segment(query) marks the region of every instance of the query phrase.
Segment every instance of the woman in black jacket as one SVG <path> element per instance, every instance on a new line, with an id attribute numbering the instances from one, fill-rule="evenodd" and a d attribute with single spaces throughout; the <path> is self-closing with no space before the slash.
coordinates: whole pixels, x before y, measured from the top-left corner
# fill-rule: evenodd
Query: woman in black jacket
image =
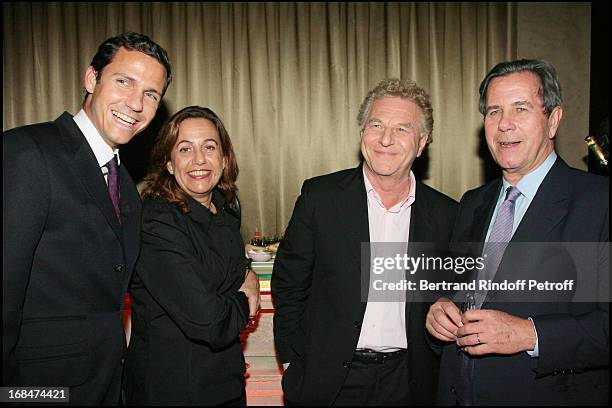
<path id="1" fill-rule="evenodd" d="M 191 106 L 178 111 L 163 128 L 153 148 L 151 166 L 143 193 L 142 248 L 130 289 L 132 300 L 132 331 L 126 366 L 126 403 L 136 405 L 198 405 L 221 404 L 244 405 L 246 401 L 244 376 L 245 366 L 239 335 L 259 307 L 259 286 L 256 274 L 249 269 L 239 229 L 239 215 L 227 204 L 234 202 L 238 169 L 229 136 L 217 114 L 206 108 Z"/>

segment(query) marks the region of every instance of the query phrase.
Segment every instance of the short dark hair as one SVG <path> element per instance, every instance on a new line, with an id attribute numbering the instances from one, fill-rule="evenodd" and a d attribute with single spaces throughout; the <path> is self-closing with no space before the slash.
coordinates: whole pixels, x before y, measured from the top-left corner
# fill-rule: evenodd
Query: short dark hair
<path id="1" fill-rule="evenodd" d="M 160 132 L 153 146 L 149 170 L 144 180 L 146 185 L 142 193 L 143 199 L 161 197 L 176 205 L 184 213 L 189 212 L 188 202 L 189 196 L 177 183 L 174 175 L 170 174 L 167 168 L 167 164 L 171 159 L 171 153 L 178 137 L 181 123 L 187 119 L 194 118 L 208 119 L 215 127 L 218 132 L 223 156 L 226 160 L 226 164 L 216 188 L 223 194 L 228 204 L 233 202 L 237 189 L 235 182 L 239 172 L 238 166 L 230 137 L 221 120 L 213 111 L 208 108 L 197 106 L 190 106 L 182 109 L 174 114 L 166 123 Z"/>
<path id="2" fill-rule="evenodd" d="M 166 51 L 159 45 L 151 40 L 148 36 L 134 32 L 128 32 L 107 39 L 100 45 L 96 54 L 93 58 L 90 64 L 96 72 L 96 80 L 100 80 L 105 66 L 111 63 L 115 55 L 119 49 L 124 48 L 130 51 L 138 51 L 156 59 L 164 66 L 166 73 L 166 77 L 162 97 L 172 79 L 171 65 Z"/>
<path id="3" fill-rule="evenodd" d="M 487 91 L 491 80 L 497 77 L 508 75 L 512 73 L 528 71 L 537 75 L 540 81 L 540 86 L 538 93 L 542 100 L 545 112 L 548 116 L 556 106 L 562 106 L 563 102 L 560 84 L 554 66 L 548 62 L 543 60 L 527 59 L 502 62 L 491 69 L 482 82 L 479 89 L 480 96 L 479 105 L 479 110 L 481 114 L 485 115 L 487 107 Z"/>

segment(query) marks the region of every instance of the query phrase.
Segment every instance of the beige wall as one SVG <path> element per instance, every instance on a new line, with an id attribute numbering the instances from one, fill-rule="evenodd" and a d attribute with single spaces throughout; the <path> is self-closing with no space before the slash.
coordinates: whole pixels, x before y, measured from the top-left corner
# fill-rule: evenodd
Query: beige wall
<path id="1" fill-rule="evenodd" d="M 560 80 L 565 104 L 564 115 L 556 140 L 557 152 L 573 167 L 586 169 L 587 149 L 583 139 L 587 136 L 589 127 L 590 49 L 590 18 L 591 8 L 590 3 L 517 3 L 517 58 L 538 58 L 548 60 L 556 67 Z"/>

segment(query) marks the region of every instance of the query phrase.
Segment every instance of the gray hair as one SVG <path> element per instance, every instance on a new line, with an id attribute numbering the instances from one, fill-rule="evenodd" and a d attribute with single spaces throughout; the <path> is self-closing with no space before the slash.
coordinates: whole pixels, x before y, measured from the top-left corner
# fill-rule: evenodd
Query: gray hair
<path id="1" fill-rule="evenodd" d="M 362 103 L 357 118 L 358 124 L 361 130 L 363 130 L 367 120 L 368 120 L 372 106 L 378 99 L 388 96 L 393 97 L 400 97 L 411 101 L 419 107 L 422 115 L 422 123 L 420 129 L 421 135 L 427 134 L 429 144 L 432 140 L 431 136 L 433 129 L 433 110 L 429 95 L 413 81 L 409 80 L 402 80 L 395 78 L 381 80 L 375 88 L 370 91 Z"/>
<path id="2" fill-rule="evenodd" d="M 480 96 L 479 105 L 479 110 L 481 114 L 485 115 L 487 107 L 487 91 L 492 79 L 518 72 L 532 72 L 537 75 L 540 81 L 540 86 L 537 93 L 541 97 L 546 115 L 549 115 L 556 106 L 562 106 L 563 102 L 561 91 L 561 87 L 555 69 L 553 65 L 543 60 L 534 60 L 522 59 L 520 60 L 502 62 L 496 65 L 486 76 L 482 82 L 479 89 Z"/>

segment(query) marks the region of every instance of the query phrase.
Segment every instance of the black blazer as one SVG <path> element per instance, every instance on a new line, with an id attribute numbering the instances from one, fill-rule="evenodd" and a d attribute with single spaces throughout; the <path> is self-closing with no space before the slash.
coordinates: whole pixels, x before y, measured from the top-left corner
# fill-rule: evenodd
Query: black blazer
<path id="1" fill-rule="evenodd" d="M 608 399 L 609 362 L 608 303 L 586 302 L 503 302 L 500 294 L 489 293 L 490 302 L 486 301 L 481 308 L 501 310 L 523 318 L 532 317 L 537 329 L 539 344 L 539 358 L 532 358 L 525 352 L 507 356 L 483 356 L 474 360 L 474 400 L 475 404 L 508 405 L 577 405 L 604 404 Z M 609 190 L 608 179 L 568 167 L 559 157 L 545 178 L 510 242 L 532 243 L 557 242 L 597 243 L 609 241 Z M 501 186 L 501 178 L 466 193 L 461 201 L 453 236 L 454 242 L 483 242 Z M 529 246 L 537 252 L 538 245 L 531 244 L 517 251 L 508 247 L 514 257 L 504 254 L 494 281 L 513 280 L 519 274 L 540 281 L 550 279 L 557 282 L 562 269 L 555 255 L 562 260 L 563 254 L 534 255 Z M 461 356 L 457 353 L 455 344 L 447 344 L 443 350 L 440 372 L 439 401 L 440 405 L 454 405 L 460 391 L 457 385 Z M 588 262 L 586 273 L 596 273 L 598 260 L 594 255 Z M 578 271 L 578 285 L 590 284 L 592 279 Z"/>
<path id="2" fill-rule="evenodd" d="M 366 303 L 361 301 L 360 276 L 361 242 L 370 242 L 367 203 L 362 167 L 354 168 L 305 181 L 283 240 L 278 251 L 272 275 L 272 293 L 275 306 L 274 333 L 277 352 L 281 361 L 291 363 L 283 378 L 283 388 L 288 401 L 301 404 L 331 404 L 335 399 L 344 381 L 358 341 Z M 431 404 L 434 400 L 438 361 L 427 345 L 423 332 L 427 308 L 422 304 L 406 302 L 406 317 L 410 370 L 414 376 L 410 386 L 414 404 Z M 456 202 L 425 185 L 417 181 L 416 200 L 411 210 L 410 242 L 448 242 L 456 210 Z"/>
<path id="3" fill-rule="evenodd" d="M 245 269 L 244 245 L 240 235 L 238 218 L 228 211 L 221 194 L 214 191 L 213 201 L 219 212 L 213 216 L 204 206 L 189 198 L 190 213 L 182 214 L 178 207 L 161 198 L 145 201 L 143 208 L 142 250 L 130 289 L 132 300 L 132 330 L 126 369 L 126 393 L 128 405 L 178 405 L 219 404 L 242 396 L 245 388 L 244 378 L 245 366 L 239 336 L 248 321 L 249 308 L 245 294 L 237 291 L 244 281 Z"/>
<path id="4" fill-rule="evenodd" d="M 122 364 L 126 345 L 122 322 L 122 312 L 126 290 L 138 254 L 139 240 L 140 200 L 134 184 L 124 166 L 120 166 L 121 225 L 117 220 L 104 178 L 89 144 L 69 114 L 64 112 L 56 121 L 17 128 L 4 133 L 3 144 L 3 223 L 4 242 L 3 263 L 4 342 L 3 353 L 4 385 L 33 386 L 70 386 L 70 403 L 81 404 L 118 404 Z"/>

